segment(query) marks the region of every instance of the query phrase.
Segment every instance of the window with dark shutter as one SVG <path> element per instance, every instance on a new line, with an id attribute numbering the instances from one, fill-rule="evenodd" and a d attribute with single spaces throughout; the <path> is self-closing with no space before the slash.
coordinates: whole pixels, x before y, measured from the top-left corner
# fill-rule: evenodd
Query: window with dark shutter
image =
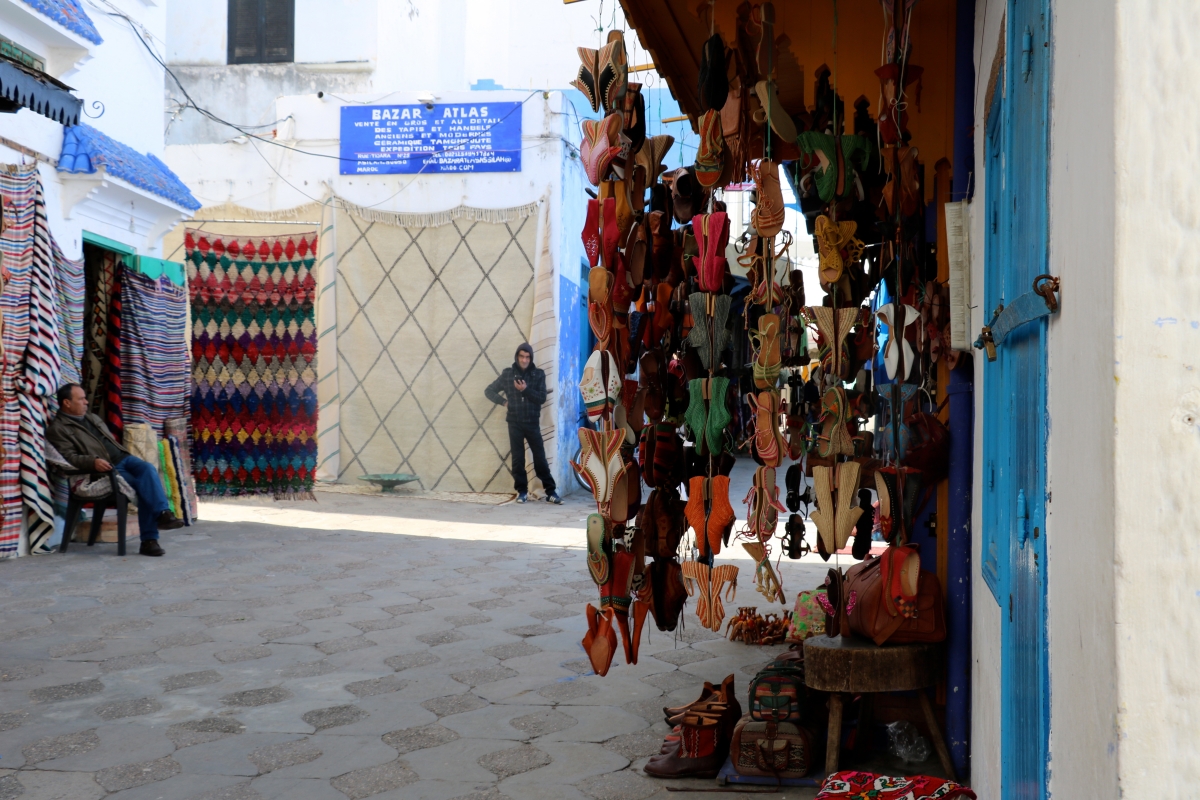
<path id="1" fill-rule="evenodd" d="M 228 64 L 293 62 L 294 58 L 294 0 L 228 0 Z"/>

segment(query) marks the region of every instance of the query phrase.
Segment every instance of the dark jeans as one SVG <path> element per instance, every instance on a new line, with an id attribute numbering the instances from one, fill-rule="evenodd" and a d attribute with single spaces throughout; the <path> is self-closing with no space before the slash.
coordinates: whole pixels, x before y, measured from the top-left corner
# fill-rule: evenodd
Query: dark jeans
<path id="1" fill-rule="evenodd" d="M 157 540 L 159 535 L 156 518 L 169 507 L 158 473 L 152 465 L 130 454 L 115 464 L 116 471 L 129 483 L 136 493 L 137 497 L 139 528 L 142 541 Z"/>
<path id="2" fill-rule="evenodd" d="M 525 444 L 527 443 L 532 454 L 535 472 L 547 493 L 554 493 L 557 489 L 546 459 L 540 427 L 536 424 L 523 423 L 511 421 L 508 423 L 511 451 L 511 463 L 515 489 L 519 493 L 527 493 L 528 487 L 525 460 Z"/>

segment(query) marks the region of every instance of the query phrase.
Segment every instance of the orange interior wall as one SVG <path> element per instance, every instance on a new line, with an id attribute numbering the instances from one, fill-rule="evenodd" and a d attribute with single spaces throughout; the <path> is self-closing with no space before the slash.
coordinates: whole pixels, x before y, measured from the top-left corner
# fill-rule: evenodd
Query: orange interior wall
<path id="1" fill-rule="evenodd" d="M 853 103 L 861 94 L 869 98 L 871 117 L 877 117 L 880 103 L 880 86 L 874 72 L 882 63 L 885 19 L 879 0 L 841 0 L 837 2 L 836 55 L 834 50 L 835 12 L 834 0 L 775 0 L 777 34 L 789 36 L 791 55 L 804 70 L 804 100 L 810 108 L 813 102 L 814 73 L 819 65 L 827 63 L 849 116 L 853 116 Z M 953 161 L 954 69 L 955 39 L 955 0 L 919 0 L 912 10 L 910 63 L 924 68 L 919 112 L 912 97 L 909 106 L 909 129 L 926 170 L 926 201 L 933 200 L 933 166 L 941 157 Z M 714 0 L 716 26 L 728 46 L 735 42 L 736 8 L 742 0 Z M 695 12 L 707 21 L 708 2 L 699 2 Z M 845 129 L 852 132 L 852 121 Z"/>

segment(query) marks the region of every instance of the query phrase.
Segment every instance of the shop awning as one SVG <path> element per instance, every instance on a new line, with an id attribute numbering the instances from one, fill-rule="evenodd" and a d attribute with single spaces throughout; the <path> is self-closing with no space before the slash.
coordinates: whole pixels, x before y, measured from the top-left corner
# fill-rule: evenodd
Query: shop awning
<path id="1" fill-rule="evenodd" d="M 46 74 L 5 59 L 0 59 L 0 112 L 13 113 L 20 108 L 26 108 L 64 125 L 76 125 L 79 120 L 82 100 L 72 95 L 70 87 Z"/>

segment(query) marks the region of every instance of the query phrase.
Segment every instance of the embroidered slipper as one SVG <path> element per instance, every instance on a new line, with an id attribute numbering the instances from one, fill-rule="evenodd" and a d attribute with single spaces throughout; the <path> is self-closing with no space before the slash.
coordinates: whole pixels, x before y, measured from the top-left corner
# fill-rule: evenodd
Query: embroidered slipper
<path id="1" fill-rule="evenodd" d="M 590 267 L 596 267 L 599 263 L 601 244 L 599 228 L 599 201 L 595 199 L 588 199 L 585 221 L 581 236 Z"/>
<path id="2" fill-rule="evenodd" d="M 810 518 L 818 528 L 819 543 L 823 549 L 823 554 L 830 554 L 836 551 L 836 511 L 833 499 L 833 468 L 816 465 L 813 469 L 814 486 L 816 495 L 816 509 L 811 513 Z"/>
<path id="3" fill-rule="evenodd" d="M 612 626 L 614 612 L 610 609 L 601 612 L 589 603 L 584 613 L 588 623 L 588 630 L 582 642 L 582 646 L 587 653 L 593 670 L 598 676 L 606 676 L 616 651 L 617 641 Z"/>
<path id="4" fill-rule="evenodd" d="M 725 165 L 723 157 L 725 150 L 720 115 L 717 111 L 709 110 L 701 116 L 699 128 L 699 142 L 695 165 L 696 179 L 703 188 L 712 188 L 717 186 Z"/>
<path id="5" fill-rule="evenodd" d="M 855 263 L 861 259 L 864 244 L 854 237 L 858 224 L 853 220 L 834 222 L 824 215 L 819 215 L 815 221 L 814 232 L 819 251 L 819 279 L 825 284 L 833 285 L 838 283 L 847 263 Z"/>
<path id="6" fill-rule="evenodd" d="M 678 485 L 679 459 L 682 443 L 676 431 L 676 425 L 668 422 L 660 422 L 653 426 L 656 440 L 654 451 L 654 464 L 655 474 L 660 484 L 669 487 Z"/>
<path id="7" fill-rule="evenodd" d="M 589 489 L 598 503 L 606 485 L 606 462 L 594 447 L 594 442 L 590 434 L 593 430 L 589 428 L 581 428 L 577 432 L 581 447 L 579 457 L 579 462 L 569 461 L 574 471 Z"/>
<path id="8" fill-rule="evenodd" d="M 736 595 L 736 582 L 739 570 L 735 565 L 725 564 L 711 568 L 702 562 L 688 561 L 682 567 L 684 582 L 689 595 L 698 594 L 697 605 L 697 614 L 702 626 L 718 633 L 725 616 L 724 606 L 722 602 L 722 590 L 726 602 L 733 602 Z"/>
<path id="9" fill-rule="evenodd" d="M 893 302 L 880 307 L 875 316 L 888 328 L 887 340 L 883 352 L 886 372 L 890 380 L 906 380 L 914 365 L 916 358 L 913 348 L 904 334 L 897 334 L 897 307 Z M 901 321 L 905 330 L 919 319 L 919 312 L 912 306 L 904 305 L 903 320 Z M 904 369 L 905 375 L 897 378 L 900 368 L 901 353 L 903 353 Z"/>
<path id="10" fill-rule="evenodd" d="M 617 221 L 617 212 L 616 199 L 612 197 L 604 197 L 604 190 L 602 186 L 599 202 L 600 208 L 600 225 L 602 266 L 611 272 L 615 272 L 617 264 L 618 249 L 621 241 L 619 227 Z"/>
<path id="11" fill-rule="evenodd" d="M 613 431 L 618 437 L 618 444 L 610 457 L 607 469 L 609 485 L 609 501 L 606 507 L 600 509 L 606 518 L 615 524 L 625 522 L 629 519 L 630 491 L 627 465 L 621 452 L 620 442 L 625 438 L 622 431 Z"/>
<path id="12" fill-rule="evenodd" d="M 785 142 L 792 143 L 796 141 L 798 133 L 794 122 L 779 102 L 777 87 L 773 80 L 761 80 L 755 84 L 755 92 L 761 105 L 762 119 L 756 121 L 769 124 L 772 131 Z"/>
<path id="13" fill-rule="evenodd" d="M 593 513 L 587 517 L 587 562 L 589 573 L 595 583 L 599 586 L 605 584 L 609 579 L 612 544 L 607 522 L 601 514 Z"/>
<path id="14" fill-rule="evenodd" d="M 775 162 L 765 159 L 754 162 L 753 166 L 754 180 L 757 193 L 757 203 L 751 215 L 751 225 L 762 237 L 773 237 L 782 230 L 785 208 L 778 173 L 778 167 Z"/>
<path id="15" fill-rule="evenodd" d="M 598 111 L 600 107 L 600 99 L 597 85 L 598 63 L 598 50 L 577 46 L 577 52 L 581 62 L 576 78 L 570 84 L 581 91 L 589 103 L 593 111 Z"/>
<path id="16" fill-rule="evenodd" d="M 622 376 L 609 351 L 596 350 L 588 357 L 579 386 L 589 418 L 595 420 L 609 417 L 617 402 L 622 386 Z"/>
<path id="17" fill-rule="evenodd" d="M 580 158 L 584 165 L 588 179 L 594 185 L 598 186 L 606 179 L 613 160 L 621 150 L 618 139 L 622 121 L 620 114 L 612 114 L 600 120 L 583 120 L 581 126 L 583 134 L 580 149 Z"/>
<path id="18" fill-rule="evenodd" d="M 609 32 L 607 43 L 601 50 L 598 57 L 598 86 L 602 106 L 606 112 L 620 111 L 623 107 L 628 78 L 628 65 L 623 33 L 619 28 Z"/>
<path id="19" fill-rule="evenodd" d="M 846 546 L 859 518 L 863 513 L 863 509 L 855 504 L 858 488 L 861 465 L 853 460 L 838 464 L 836 471 L 837 484 L 835 550 L 840 550 Z"/>
<path id="20" fill-rule="evenodd" d="M 626 443 L 632 445 L 637 443 L 637 436 L 627 421 L 627 414 L 626 407 L 619 402 L 615 407 L 613 415 L 613 426 L 615 430 L 620 430 L 623 434 Z"/>

